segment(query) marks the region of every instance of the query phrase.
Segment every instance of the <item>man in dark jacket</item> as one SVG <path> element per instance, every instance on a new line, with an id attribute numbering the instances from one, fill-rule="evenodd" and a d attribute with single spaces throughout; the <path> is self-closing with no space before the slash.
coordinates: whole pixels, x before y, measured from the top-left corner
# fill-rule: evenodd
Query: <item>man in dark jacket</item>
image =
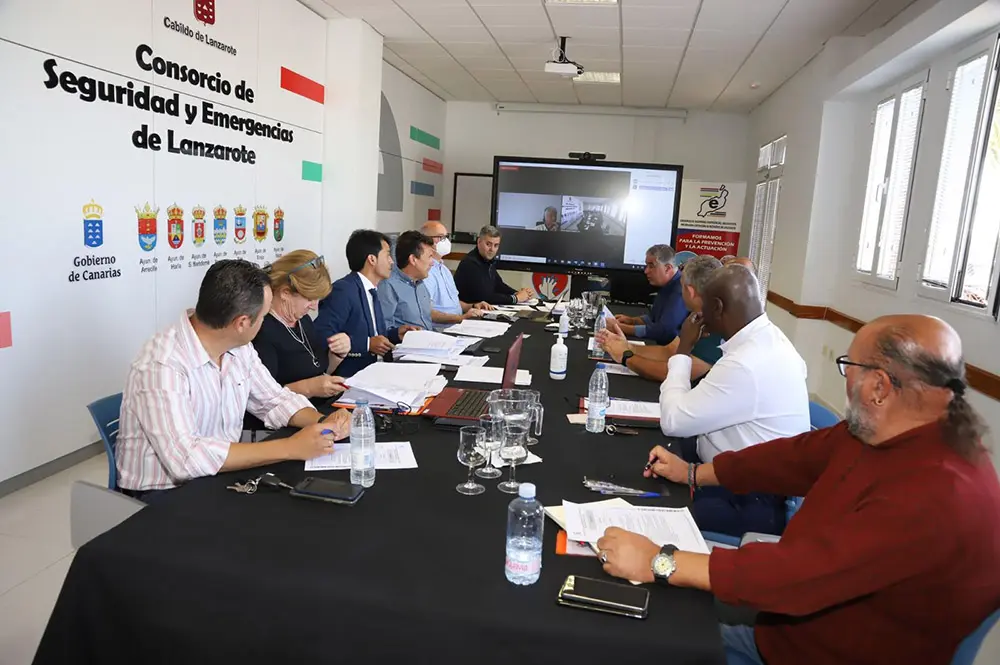
<path id="1" fill-rule="evenodd" d="M 458 289 L 460 300 L 464 302 L 485 302 L 495 305 L 524 302 L 535 296 L 531 288 L 514 289 L 506 284 L 497 273 L 496 264 L 501 238 L 500 230 L 488 224 L 480 230 L 476 248 L 471 251 L 461 260 L 455 275 L 455 282 Z"/>

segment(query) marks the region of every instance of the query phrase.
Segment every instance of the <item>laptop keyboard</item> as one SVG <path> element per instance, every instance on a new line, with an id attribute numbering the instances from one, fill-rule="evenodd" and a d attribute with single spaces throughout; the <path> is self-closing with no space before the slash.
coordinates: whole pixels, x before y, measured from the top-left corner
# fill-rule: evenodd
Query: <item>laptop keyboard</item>
<path id="1" fill-rule="evenodd" d="M 449 410 L 446 415 L 456 417 L 477 418 L 487 411 L 487 400 L 489 393 L 485 391 L 477 390 L 466 390 Z"/>

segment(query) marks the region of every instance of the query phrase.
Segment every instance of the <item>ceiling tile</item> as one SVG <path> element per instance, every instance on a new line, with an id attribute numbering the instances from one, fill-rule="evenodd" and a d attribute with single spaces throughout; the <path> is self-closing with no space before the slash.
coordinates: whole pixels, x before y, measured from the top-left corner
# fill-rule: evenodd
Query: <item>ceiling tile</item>
<path id="1" fill-rule="evenodd" d="M 539 4 L 541 0 L 468 0 L 469 4 L 475 7 L 484 6 L 512 6 L 535 5 Z"/>
<path id="2" fill-rule="evenodd" d="M 546 9 L 554 27 L 558 30 L 582 27 L 592 27 L 615 28 L 619 27 L 619 17 L 618 6 L 549 5 L 545 5 Z"/>
<path id="3" fill-rule="evenodd" d="M 529 5 L 509 7 L 505 5 L 474 6 L 473 10 L 487 26 L 548 25 L 548 17 L 540 2 Z"/>
<path id="4" fill-rule="evenodd" d="M 596 44 L 574 43 L 571 41 L 567 47 L 568 55 L 571 59 L 581 62 L 592 59 L 620 61 L 621 55 L 620 46 L 617 44 Z"/>
<path id="5" fill-rule="evenodd" d="M 864 36 L 884 26 L 912 4 L 916 0 L 878 0 L 841 34 L 856 36 Z"/>
<path id="6" fill-rule="evenodd" d="M 626 26 L 623 31 L 622 38 L 622 43 L 626 46 L 652 47 L 663 48 L 682 48 L 687 44 L 691 31 L 687 29 L 630 27 Z"/>
<path id="7" fill-rule="evenodd" d="M 574 41 L 582 43 L 605 44 L 611 44 L 616 45 L 620 43 L 621 39 L 621 33 L 617 27 L 610 27 L 578 26 L 570 28 L 565 27 L 561 28 L 556 24 L 555 29 L 558 36 L 565 36 L 571 38 L 566 48 L 571 51 Z"/>
<path id="8" fill-rule="evenodd" d="M 493 40 L 490 34 L 483 25 L 473 26 L 446 26 L 421 23 L 421 27 L 436 40 L 442 42 L 454 41 L 487 42 Z"/>
<path id="9" fill-rule="evenodd" d="M 500 101 L 525 102 L 535 102 L 536 99 L 528 87 L 524 84 L 520 82 L 484 82 L 484 87 L 495 97 Z"/>
<path id="10" fill-rule="evenodd" d="M 625 64 L 640 62 L 650 62 L 655 63 L 667 61 L 679 60 L 684 53 L 684 49 L 679 47 L 667 48 L 654 47 L 622 46 L 623 56 Z"/>
<path id="11" fill-rule="evenodd" d="M 423 25 L 436 26 L 481 26 L 481 22 L 471 8 L 464 4 L 459 6 L 414 5 L 403 7 L 404 11 L 410 15 L 413 19 Z"/>
<path id="12" fill-rule="evenodd" d="M 619 72 L 622 70 L 621 63 L 619 60 L 593 60 L 580 61 L 586 71 Z"/>
<path id="13" fill-rule="evenodd" d="M 503 57 L 503 53 L 495 43 L 493 40 L 480 42 L 463 42 L 449 41 L 441 42 L 441 44 L 448 52 L 457 57 L 468 56 L 488 56 Z"/>
<path id="14" fill-rule="evenodd" d="M 637 6 L 630 2 L 622 3 L 622 21 L 623 27 L 657 28 L 682 29 L 688 30 L 692 27 L 698 7 L 698 2 L 677 3 L 679 4 L 670 3 L 665 6 Z"/>
<path id="15" fill-rule="evenodd" d="M 499 69 L 469 69 L 470 73 L 478 80 L 482 83 L 491 82 L 501 82 L 505 81 L 522 82 L 522 78 L 519 73 L 512 69 L 505 70 Z"/>
<path id="16" fill-rule="evenodd" d="M 546 25 L 520 26 L 492 26 L 488 29 L 495 39 L 502 44 L 507 42 L 520 43 L 544 43 L 555 44 L 555 37 L 550 26 Z"/>
<path id="17" fill-rule="evenodd" d="M 514 71 L 507 59 L 502 54 L 498 56 L 455 56 L 458 61 L 468 69 L 501 70 Z"/>
<path id="18" fill-rule="evenodd" d="M 416 41 L 404 41 L 384 40 L 384 48 L 391 50 L 402 57 L 413 56 L 428 56 L 447 57 L 445 50 L 437 43 L 433 41 L 418 42 Z"/>
<path id="19" fill-rule="evenodd" d="M 598 84 L 575 84 L 574 87 L 581 104 L 616 105 L 621 105 L 622 95 L 621 89 L 619 85 Z"/>
<path id="20" fill-rule="evenodd" d="M 504 42 L 499 45 L 512 62 L 530 60 L 538 63 L 540 66 L 553 57 L 553 52 L 556 47 L 552 41 L 541 43 L 518 43 Z"/>
<path id="21" fill-rule="evenodd" d="M 714 50 L 735 53 L 741 53 L 745 56 L 756 44 L 760 39 L 762 34 L 746 32 L 742 33 L 698 28 L 692 32 L 688 48 L 692 50 Z"/>
<path id="22" fill-rule="evenodd" d="M 328 19 L 335 18 L 341 18 L 344 16 L 340 12 L 333 7 L 322 0 L 299 0 L 299 2 L 324 18 Z"/>
<path id="23" fill-rule="evenodd" d="M 746 3 L 742 0 L 704 0 L 695 27 L 697 29 L 706 29 L 755 33 L 759 36 L 764 32 L 790 0 L 753 0 L 753 11 L 746 11 Z M 840 4 L 842 0 L 834 2 L 822 0 L 828 4 Z"/>

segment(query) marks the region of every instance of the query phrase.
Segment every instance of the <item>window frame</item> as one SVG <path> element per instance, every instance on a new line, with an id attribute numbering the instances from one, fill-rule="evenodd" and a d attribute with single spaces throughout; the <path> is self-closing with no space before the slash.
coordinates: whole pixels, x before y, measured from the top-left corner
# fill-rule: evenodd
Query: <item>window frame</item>
<path id="1" fill-rule="evenodd" d="M 916 270 L 916 292 L 918 296 L 947 304 L 965 313 L 982 318 L 997 318 L 997 292 L 1000 288 L 1000 284 L 993 285 L 986 306 L 978 306 L 958 300 L 955 294 L 960 288 L 960 276 L 964 267 L 970 233 L 971 222 L 975 207 L 974 194 L 978 192 L 983 159 L 988 148 L 988 137 L 983 125 L 991 122 L 998 87 L 998 66 L 1000 62 L 1000 34 L 993 30 L 986 38 L 977 39 L 974 43 L 958 52 L 948 60 L 947 91 L 947 100 L 944 123 L 941 129 L 940 145 L 934 145 L 938 152 L 938 165 L 934 180 L 935 198 L 932 202 L 931 214 L 926 224 L 926 233 L 922 240 L 922 252 Z M 957 230 L 956 250 L 953 256 L 948 285 L 937 286 L 924 281 L 923 270 L 933 222 L 933 207 L 936 203 L 937 188 L 941 177 L 940 162 L 944 151 L 954 77 L 958 68 L 975 60 L 985 54 L 990 54 L 990 61 L 987 66 L 987 79 L 980 97 L 975 130 L 975 141 L 967 168 L 967 177 L 960 214 L 962 219 Z M 1000 272 L 1000 250 L 994 258 L 993 277 L 997 277 Z"/>
<path id="2" fill-rule="evenodd" d="M 787 134 L 783 134 L 760 146 L 758 153 L 758 177 L 754 187 L 754 204 L 751 210 L 751 225 L 748 255 L 757 266 L 760 279 L 761 295 L 765 301 L 769 287 L 769 283 L 773 258 L 773 246 L 777 223 L 777 217 L 784 166 L 787 158 Z M 770 228 L 767 228 L 768 210 L 772 182 L 775 186 L 774 218 Z M 761 210 L 760 227 L 754 228 L 757 221 L 757 195 L 762 185 L 764 194 Z M 769 255 L 766 274 L 760 275 L 764 266 L 763 257 Z M 766 153 L 768 164 L 762 166 L 762 160 Z M 774 149 L 780 145 L 781 149 L 780 154 Z M 759 244 L 754 244 L 755 235 L 759 240 Z"/>
<path id="3" fill-rule="evenodd" d="M 867 133 L 869 149 L 864 153 L 869 166 L 874 145 L 875 120 L 877 109 L 885 103 L 894 100 L 893 114 L 889 139 L 889 147 L 882 182 L 883 191 L 879 205 L 878 221 L 875 230 L 875 244 L 870 273 L 858 269 L 858 261 L 861 249 L 861 237 L 862 227 L 858 226 L 851 267 L 855 280 L 881 288 L 894 291 L 898 290 L 900 275 L 903 269 L 903 258 L 911 212 L 914 183 L 922 140 L 922 132 L 927 102 L 931 68 L 925 68 L 880 91 L 877 96 L 872 96 L 876 101 L 870 105 L 871 117 L 871 131 Z M 878 276 L 878 267 L 882 252 L 882 233 L 889 199 L 888 192 L 896 149 L 896 142 L 903 95 L 919 87 L 921 88 L 920 108 L 916 124 L 916 134 L 911 161 L 898 248 L 895 275 L 891 278 Z M 868 196 L 868 167 L 864 172 L 864 196 L 862 200 L 862 219 Z"/>

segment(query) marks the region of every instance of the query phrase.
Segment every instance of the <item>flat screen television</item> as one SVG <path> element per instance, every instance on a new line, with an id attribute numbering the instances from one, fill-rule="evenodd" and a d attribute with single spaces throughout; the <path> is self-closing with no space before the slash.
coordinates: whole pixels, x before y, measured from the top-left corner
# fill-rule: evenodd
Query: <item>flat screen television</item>
<path id="1" fill-rule="evenodd" d="M 645 266 L 646 249 L 655 244 L 674 244 L 677 232 L 683 166 L 678 165 L 504 156 L 495 156 L 494 161 L 491 221 L 502 232 L 500 258 L 503 269 L 568 273 L 583 272 L 606 274 L 612 271 L 641 271 Z"/>

